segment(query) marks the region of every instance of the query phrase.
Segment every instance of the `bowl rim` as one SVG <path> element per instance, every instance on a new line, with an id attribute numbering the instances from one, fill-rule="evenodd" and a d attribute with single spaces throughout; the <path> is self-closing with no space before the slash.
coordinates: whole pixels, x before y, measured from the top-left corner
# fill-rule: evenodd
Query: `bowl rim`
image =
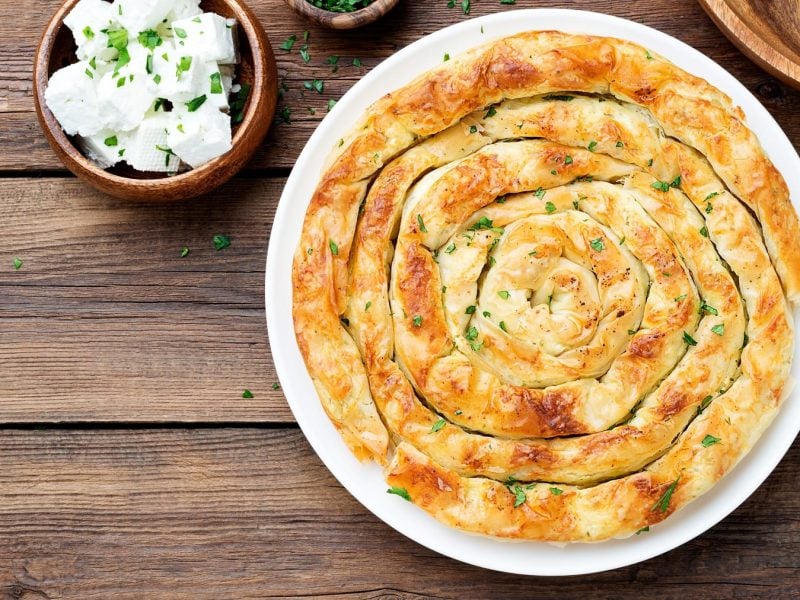
<path id="1" fill-rule="evenodd" d="M 45 132 L 49 143 L 66 168 L 84 179 L 91 177 L 105 182 L 108 186 L 153 191 L 190 185 L 228 163 L 232 157 L 232 150 L 198 167 L 173 175 L 167 175 L 146 179 L 141 179 L 114 174 L 98 166 L 81 152 L 70 139 L 46 104 L 45 95 L 50 76 L 48 72 L 55 40 L 65 26 L 64 19 L 80 0 L 66 0 L 51 17 L 41 37 L 36 51 L 33 68 L 33 92 L 35 108 L 40 125 Z M 232 149 L 246 136 L 256 122 L 257 107 L 261 104 L 261 98 L 266 92 L 270 64 L 275 62 L 268 39 L 259 20 L 245 3 L 238 0 L 220 0 L 231 7 L 237 18 L 238 30 L 246 35 L 253 59 L 253 80 L 247 108 L 242 120 L 232 138 Z"/>

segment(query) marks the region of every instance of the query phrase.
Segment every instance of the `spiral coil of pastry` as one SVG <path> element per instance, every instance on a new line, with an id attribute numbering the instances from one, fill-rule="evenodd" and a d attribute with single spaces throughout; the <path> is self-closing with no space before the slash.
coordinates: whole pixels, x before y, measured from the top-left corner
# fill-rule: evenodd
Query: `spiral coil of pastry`
<path id="1" fill-rule="evenodd" d="M 657 522 L 708 490 L 744 456 L 778 411 L 788 377 L 794 340 L 789 303 L 800 291 L 800 228 L 784 182 L 729 99 L 718 90 L 632 42 L 556 32 L 529 32 L 494 42 L 457 57 L 376 103 L 336 151 L 311 200 L 293 265 L 294 321 L 299 345 L 326 412 L 356 455 L 385 463 L 391 488 L 447 524 L 492 536 L 557 541 L 592 541 L 627 535 Z"/>

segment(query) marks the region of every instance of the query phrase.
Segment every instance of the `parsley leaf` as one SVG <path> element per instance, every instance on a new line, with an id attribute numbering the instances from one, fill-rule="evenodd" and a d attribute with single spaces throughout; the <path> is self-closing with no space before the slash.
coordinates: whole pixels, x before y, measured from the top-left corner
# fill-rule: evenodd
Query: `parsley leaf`
<path id="1" fill-rule="evenodd" d="M 411 498 L 408 492 L 405 488 L 393 486 L 387 489 L 387 493 L 399 496 L 407 501 L 412 502 Z"/>
<path id="2" fill-rule="evenodd" d="M 215 250 L 219 251 L 225 249 L 231 245 L 231 240 L 229 236 L 222 234 L 215 234 L 212 239 Z"/>

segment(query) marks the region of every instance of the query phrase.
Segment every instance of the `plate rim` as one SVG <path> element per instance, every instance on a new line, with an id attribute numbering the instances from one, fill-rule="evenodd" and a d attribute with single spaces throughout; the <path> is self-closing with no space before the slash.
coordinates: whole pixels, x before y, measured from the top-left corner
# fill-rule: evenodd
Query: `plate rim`
<path id="1" fill-rule="evenodd" d="M 782 129 L 758 100 L 736 78 L 709 57 L 668 34 L 636 22 L 606 14 L 580 10 L 539 8 L 504 11 L 456 23 L 423 37 L 392 54 L 356 83 L 340 100 L 312 134 L 298 158 L 281 195 L 269 237 L 265 282 L 266 318 L 270 347 L 278 377 L 292 413 L 312 448 L 340 484 L 370 512 L 404 536 L 440 554 L 471 565 L 511 574 L 545 576 L 585 575 L 632 565 L 675 549 L 712 528 L 742 504 L 765 481 L 789 449 L 800 429 L 800 394 L 788 393 L 774 421 L 740 463 L 710 490 L 644 535 L 589 544 L 554 545 L 543 542 L 500 540 L 456 530 L 437 521 L 419 508 L 384 493 L 387 486 L 381 469 L 375 462 L 358 463 L 323 410 L 297 346 L 292 317 L 291 262 L 299 237 L 310 194 L 304 199 L 297 189 L 316 186 L 318 175 L 309 184 L 303 177 L 315 162 L 319 173 L 337 139 L 352 128 L 367 106 L 380 96 L 403 85 L 406 79 L 392 77 L 392 69 L 399 69 L 416 54 L 428 53 L 412 70 L 416 76 L 441 62 L 431 63 L 430 57 L 453 46 L 474 47 L 480 44 L 447 43 L 473 28 L 487 34 L 479 43 L 485 43 L 521 31 L 555 28 L 536 24 L 562 21 L 572 25 L 557 27 L 562 30 L 629 39 L 658 52 L 682 68 L 705 79 L 733 98 L 747 116 L 747 122 L 790 187 L 794 206 L 800 187 L 800 159 Z M 795 338 L 792 373 L 797 375 L 800 346 Z M 367 90 L 370 86 L 384 90 L 377 96 Z M 531 560 L 541 554 L 546 566 Z M 290 222 L 295 212 L 300 214 L 299 223 Z M 497 36 L 490 30 L 496 26 L 503 31 Z M 603 33 L 596 30 L 612 29 L 614 33 Z"/>

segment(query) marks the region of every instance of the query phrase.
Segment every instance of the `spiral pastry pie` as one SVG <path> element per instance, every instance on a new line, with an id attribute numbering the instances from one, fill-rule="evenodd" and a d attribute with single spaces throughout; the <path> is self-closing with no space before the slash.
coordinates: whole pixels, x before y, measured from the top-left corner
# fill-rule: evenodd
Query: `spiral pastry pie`
<path id="1" fill-rule="evenodd" d="M 294 319 L 298 343 L 327 413 L 355 454 L 385 464 L 390 488 L 452 527 L 498 537 L 558 541 L 593 541 L 628 535 L 663 519 L 709 489 L 745 455 L 776 414 L 786 388 L 793 346 L 790 302 L 800 298 L 800 229 L 785 183 L 743 121 L 743 113 L 722 92 L 640 46 L 621 40 L 548 31 L 530 32 L 499 40 L 457 57 L 376 102 L 333 154 L 308 208 L 293 267 Z"/>

